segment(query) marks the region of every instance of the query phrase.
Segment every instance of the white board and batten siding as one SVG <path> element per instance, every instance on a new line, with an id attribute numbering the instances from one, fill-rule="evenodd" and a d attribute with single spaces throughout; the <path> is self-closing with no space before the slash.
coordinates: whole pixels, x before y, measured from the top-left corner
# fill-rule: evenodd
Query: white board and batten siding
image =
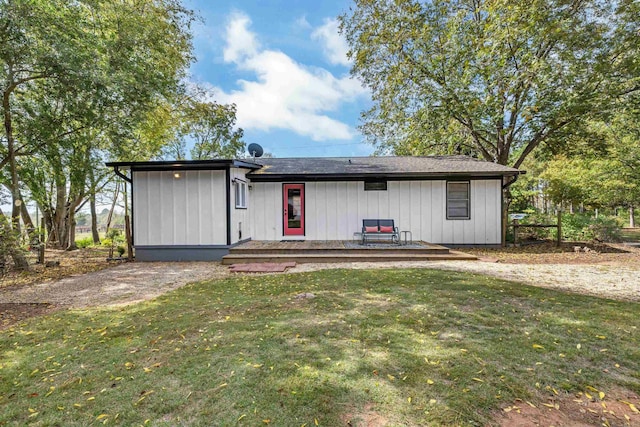
<path id="1" fill-rule="evenodd" d="M 133 171 L 134 242 L 138 246 L 221 245 L 227 245 L 227 212 L 225 178 L 225 170 L 181 170 L 179 178 L 174 177 L 174 171 Z"/>
<path id="2" fill-rule="evenodd" d="M 251 237 L 251 223 L 249 215 L 249 210 L 257 207 L 251 199 L 252 193 L 249 189 L 249 185 L 252 185 L 246 175 L 249 171 L 247 169 L 235 168 L 230 168 L 231 182 L 231 219 L 230 223 L 231 227 L 231 245 Z M 245 208 L 238 208 L 236 185 L 235 181 L 245 183 Z"/>
<path id="3" fill-rule="evenodd" d="M 446 213 L 446 181 L 388 181 L 386 191 L 364 191 L 364 181 L 305 182 L 305 240 L 351 240 L 354 232 L 360 231 L 363 219 L 393 219 L 400 230 L 408 230 L 412 232 L 413 239 L 442 244 L 477 245 L 495 245 L 501 243 L 501 181 L 497 179 L 470 181 L 470 220 L 448 220 Z M 279 240 L 283 238 L 282 225 L 283 206 L 282 197 L 282 183 L 259 183 L 252 183 L 251 202 L 254 208 L 250 210 L 252 240 Z"/>

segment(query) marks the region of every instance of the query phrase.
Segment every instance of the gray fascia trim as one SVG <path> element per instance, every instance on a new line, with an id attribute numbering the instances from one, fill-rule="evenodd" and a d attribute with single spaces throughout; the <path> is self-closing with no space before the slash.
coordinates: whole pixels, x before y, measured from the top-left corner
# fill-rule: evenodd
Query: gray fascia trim
<path id="1" fill-rule="evenodd" d="M 164 161 L 121 162 L 107 162 L 106 166 L 110 167 L 140 171 L 153 171 L 176 170 L 223 170 L 229 167 L 235 167 L 255 170 L 263 167 L 257 164 L 240 160 L 220 159 L 215 160 L 186 160 Z"/>
<path id="2" fill-rule="evenodd" d="M 239 168 L 243 168 L 255 170 L 260 169 L 264 166 L 257 164 L 241 160 L 234 160 L 233 162 L 233 166 Z"/>
<path id="3" fill-rule="evenodd" d="M 332 182 L 339 181 L 358 181 L 371 180 L 404 181 L 409 181 L 413 180 L 418 181 L 422 180 L 426 181 L 441 180 L 502 180 L 504 176 L 511 176 L 515 174 L 496 174 L 495 172 L 484 174 L 479 173 L 471 174 L 466 173 L 454 174 L 356 174 L 339 174 L 334 175 L 324 174 L 311 174 L 307 175 L 303 174 L 293 175 L 268 175 L 247 173 L 247 177 L 253 182 L 293 182 L 328 181 Z"/>

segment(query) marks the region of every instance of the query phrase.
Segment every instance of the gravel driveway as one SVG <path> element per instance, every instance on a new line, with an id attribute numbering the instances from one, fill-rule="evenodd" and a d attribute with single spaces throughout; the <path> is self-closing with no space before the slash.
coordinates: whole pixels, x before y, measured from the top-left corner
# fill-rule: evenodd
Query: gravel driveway
<path id="1" fill-rule="evenodd" d="M 432 268 L 476 273 L 541 287 L 620 300 L 635 301 L 640 301 L 640 263 L 617 264 L 519 264 L 473 261 L 438 261 L 434 262 L 401 262 L 393 263 L 393 268 Z M 381 268 L 379 263 L 352 263 L 350 264 L 300 264 L 290 272 L 312 271 L 327 268 L 351 268 L 358 269 Z"/>
<path id="2" fill-rule="evenodd" d="M 84 307 L 127 304 L 152 298 L 192 282 L 232 276 L 227 267 L 217 263 L 141 263 L 125 263 L 119 266 L 95 272 L 69 277 L 58 281 L 12 288 L 0 289 L 0 303 L 50 303 L 60 306 L 79 308 Z M 513 264 L 477 261 L 443 261 L 435 262 L 360 263 L 300 264 L 287 272 L 302 272 L 333 268 L 369 269 L 374 268 L 433 268 L 478 273 L 542 287 L 622 300 L 640 301 L 640 263 L 621 264 Z"/>
<path id="3" fill-rule="evenodd" d="M 0 288 L 0 303 L 48 303 L 76 308 L 95 306 L 127 304 L 153 298 L 167 292 L 193 282 L 230 276 L 228 268 L 217 263 L 192 262 L 186 263 L 147 263 L 139 262 L 122 264 L 118 266 L 94 272 L 68 277 L 57 281 L 11 288 Z"/>

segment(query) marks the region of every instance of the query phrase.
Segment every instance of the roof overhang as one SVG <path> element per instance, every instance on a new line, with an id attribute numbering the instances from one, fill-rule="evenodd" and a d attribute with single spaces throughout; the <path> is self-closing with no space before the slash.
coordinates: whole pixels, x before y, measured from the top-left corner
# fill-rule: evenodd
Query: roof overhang
<path id="1" fill-rule="evenodd" d="M 111 167 L 117 170 L 146 171 L 164 171 L 187 170 L 225 170 L 231 167 L 250 169 L 253 170 L 262 168 L 262 166 L 248 161 L 227 159 L 220 159 L 218 160 L 184 160 L 162 161 L 121 162 L 107 162 L 106 166 Z"/>
<path id="2" fill-rule="evenodd" d="M 378 180 L 397 181 L 420 180 L 455 180 L 500 179 L 506 176 L 517 176 L 519 172 L 498 173 L 494 171 L 490 172 L 463 172 L 457 173 L 453 172 L 423 173 L 363 173 L 341 174 L 277 174 L 255 173 L 250 173 L 246 175 L 253 182 L 282 182 L 305 181 L 357 181 Z"/>

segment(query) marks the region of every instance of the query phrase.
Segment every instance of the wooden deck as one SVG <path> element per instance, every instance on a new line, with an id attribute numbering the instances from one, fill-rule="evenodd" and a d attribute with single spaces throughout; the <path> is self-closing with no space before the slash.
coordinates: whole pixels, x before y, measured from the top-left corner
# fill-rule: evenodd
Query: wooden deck
<path id="1" fill-rule="evenodd" d="M 422 242 L 416 242 L 406 245 L 377 242 L 365 245 L 350 241 L 250 241 L 231 249 L 229 254 L 222 258 L 222 264 L 278 262 L 317 263 L 340 262 L 375 262 L 408 261 L 463 260 L 477 260 L 474 256 L 451 250 L 443 246 Z"/>

